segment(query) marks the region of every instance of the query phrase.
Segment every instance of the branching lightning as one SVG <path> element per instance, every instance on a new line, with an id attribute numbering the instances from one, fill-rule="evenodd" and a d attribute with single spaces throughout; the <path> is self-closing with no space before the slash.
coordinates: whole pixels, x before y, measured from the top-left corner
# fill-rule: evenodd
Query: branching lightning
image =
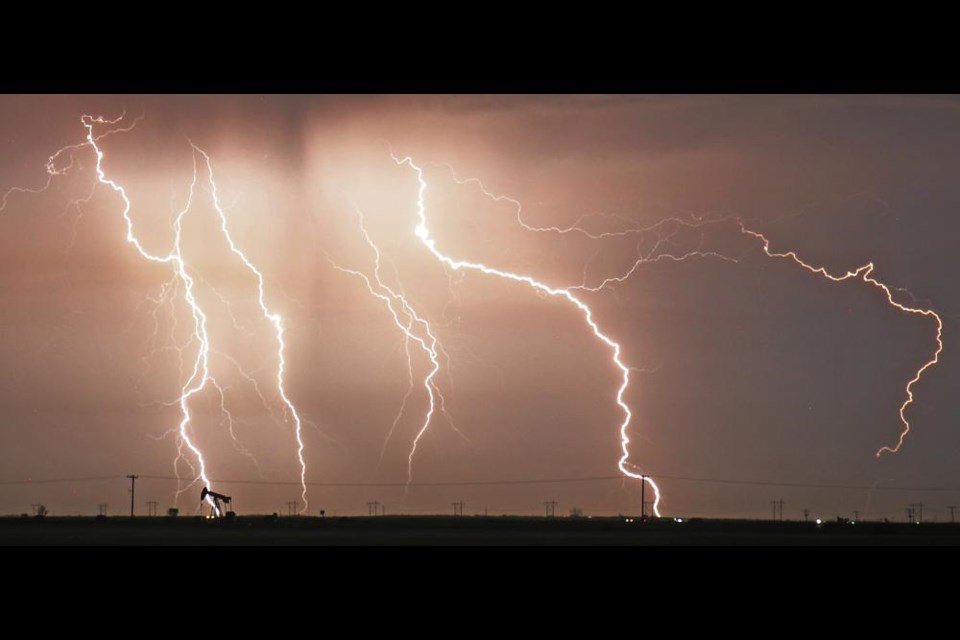
<path id="1" fill-rule="evenodd" d="M 47 175 L 43 185 L 36 188 L 12 187 L 5 192 L 0 200 L 0 214 L 6 207 L 10 196 L 14 194 L 38 194 L 46 191 L 51 185 L 53 179 L 67 174 L 80 165 L 73 152 L 91 144 L 89 137 L 83 142 L 68 145 L 63 147 L 50 156 L 44 166 Z M 127 126 L 112 128 L 93 138 L 93 144 L 113 134 L 131 131 L 143 118 L 143 113 Z M 112 120 L 83 116 L 92 123 L 112 125 L 117 124 L 125 118 L 125 111 L 117 118 Z M 68 165 L 62 167 L 58 166 L 60 159 L 65 153 L 69 159 Z M 67 204 L 68 207 L 78 201 L 72 201 Z M 89 196 L 81 201 L 89 200 Z"/>
<path id="2" fill-rule="evenodd" d="M 660 517 L 659 506 L 661 497 L 659 487 L 649 475 L 632 471 L 628 468 L 629 444 L 628 428 L 632 417 L 631 410 L 623 398 L 630 382 L 630 370 L 621 359 L 621 346 L 602 331 L 594 320 L 591 308 L 567 289 L 552 287 L 530 276 L 513 273 L 490 267 L 480 263 L 454 259 L 441 252 L 430 232 L 427 222 L 425 197 L 427 185 L 423 170 L 409 157 L 399 158 L 391 152 L 392 158 L 397 165 L 407 165 L 416 173 L 418 182 L 417 211 L 419 222 L 415 229 L 415 233 L 422 243 L 441 263 L 454 270 L 471 270 L 525 284 L 537 291 L 556 297 L 565 299 L 579 309 L 594 335 L 612 351 L 612 362 L 619 370 L 623 379 L 616 393 L 616 401 L 624 416 L 620 428 L 621 446 L 623 454 L 619 462 L 619 468 L 625 475 L 648 483 L 654 490 L 653 510 L 656 515 Z"/>
<path id="3" fill-rule="evenodd" d="M 932 355 L 915 373 L 905 386 L 906 397 L 899 410 L 899 415 L 903 428 L 895 446 L 883 446 L 875 453 L 878 458 L 885 452 L 893 453 L 898 452 L 912 427 L 904 411 L 914 400 L 913 387 L 920 379 L 926 370 L 938 363 L 943 347 L 942 336 L 943 320 L 931 307 L 930 302 L 917 300 L 910 291 L 901 287 L 891 287 L 873 277 L 875 266 L 872 262 L 841 275 L 830 274 L 825 268 L 812 266 L 804 261 L 794 252 L 774 252 L 770 250 L 770 241 L 766 236 L 747 227 L 744 219 L 727 216 L 710 219 L 694 216 L 690 221 L 679 218 L 668 218 L 646 227 L 632 226 L 624 230 L 598 233 L 589 231 L 580 225 L 588 216 L 582 216 L 570 226 L 564 227 L 553 226 L 541 227 L 530 225 L 523 220 L 521 203 L 514 198 L 492 194 L 478 178 L 459 179 L 450 167 L 456 182 L 460 184 L 474 183 L 487 196 L 496 201 L 507 201 L 515 207 L 517 221 L 525 230 L 562 234 L 577 233 L 595 240 L 658 231 L 665 223 L 690 228 L 733 221 L 738 225 L 741 233 L 761 241 L 763 251 L 768 257 L 788 259 L 810 272 L 834 282 L 841 282 L 852 279 L 859 279 L 881 289 L 889 304 L 900 310 L 908 313 L 932 317 L 936 324 L 936 348 Z M 623 274 L 606 278 L 596 285 L 587 286 L 585 276 L 583 286 L 570 288 L 598 291 L 612 284 L 626 281 L 642 264 L 663 259 L 679 261 L 692 257 L 710 257 L 736 263 L 739 259 L 711 251 L 703 252 L 696 250 L 679 256 L 658 252 L 659 246 L 671 236 L 660 236 L 652 249 L 644 255 L 639 256 L 635 263 Z M 925 302 L 927 308 L 906 305 L 894 299 L 893 291 L 905 294 L 910 297 L 914 305 Z"/>
<path id="4" fill-rule="evenodd" d="M 629 439 L 627 432 L 632 416 L 631 410 L 624 400 L 629 381 L 629 369 L 620 358 L 620 345 L 601 331 L 594 320 L 589 306 L 570 292 L 575 291 L 598 292 L 633 276 L 641 265 L 664 260 L 679 262 L 692 258 L 712 258 L 739 264 L 741 256 L 729 256 L 716 251 L 704 251 L 699 248 L 677 254 L 662 249 L 682 229 L 692 229 L 734 221 L 742 234 L 761 240 L 764 253 L 769 257 L 789 259 L 810 272 L 836 282 L 857 278 L 882 290 L 889 304 L 904 312 L 931 317 L 936 321 L 936 350 L 907 383 L 905 388 L 906 398 L 900 408 L 899 413 L 903 428 L 895 446 L 883 446 L 875 453 L 878 458 L 884 452 L 897 453 L 911 428 L 905 412 L 914 399 L 913 388 L 926 370 L 936 364 L 943 349 L 942 336 L 943 323 L 939 315 L 929 307 L 909 306 L 894 299 L 893 291 L 907 294 L 918 305 L 916 298 L 906 289 L 892 288 L 873 277 L 874 266 L 872 262 L 839 276 L 831 274 L 823 267 L 815 267 L 803 261 L 792 251 L 780 253 L 771 251 L 769 240 L 762 234 L 747 227 L 743 219 L 727 216 L 709 219 L 693 216 L 688 220 L 674 217 L 663 219 L 650 226 L 640 227 L 627 220 L 627 228 L 615 231 L 594 232 L 582 227 L 585 220 L 598 214 L 582 216 L 570 226 L 533 226 L 523 219 L 523 204 L 512 197 L 494 194 L 477 178 L 460 179 L 449 165 L 443 165 L 450 171 L 454 181 L 461 185 L 473 184 L 488 198 L 495 202 L 507 202 L 515 208 L 518 225 L 527 231 L 546 232 L 558 234 L 579 234 L 593 240 L 634 235 L 657 234 L 652 248 L 644 249 L 642 241 L 637 245 L 637 258 L 629 268 L 620 274 L 604 278 L 596 284 L 587 284 L 586 264 L 582 284 L 563 288 L 551 287 L 531 277 L 501 270 L 481 264 L 450 258 L 438 249 L 427 225 L 425 201 L 426 183 L 423 171 L 409 156 L 402 159 L 391 153 L 395 163 L 408 166 L 416 172 L 419 184 L 417 208 L 420 223 L 415 230 L 416 235 L 437 259 L 453 270 L 473 270 L 524 283 L 543 293 L 567 299 L 581 311 L 594 334 L 613 351 L 612 361 L 622 373 L 622 383 L 617 392 L 617 402 L 625 416 L 620 429 L 623 454 L 619 465 L 622 472 L 630 477 L 646 479 L 655 489 L 654 511 L 658 516 L 659 489 L 646 475 L 633 473 L 627 467 L 637 468 L 627 460 Z"/>
<path id="5" fill-rule="evenodd" d="M 168 253 L 160 254 L 149 252 L 135 233 L 131 212 L 132 204 L 124 187 L 107 176 L 103 166 L 104 152 L 98 143 L 109 135 L 132 130 L 143 117 L 139 116 L 128 126 L 117 126 L 126 116 L 122 114 L 114 119 L 82 115 L 81 122 L 86 131 L 85 141 L 65 146 L 49 157 L 45 166 L 47 176 L 43 186 L 36 188 L 13 187 L 0 197 L 0 213 L 4 211 L 12 194 L 36 194 L 48 189 L 56 177 L 65 175 L 81 164 L 74 153 L 84 147 L 92 149 L 96 157 L 94 190 L 98 184 L 108 187 L 121 198 L 123 205 L 122 215 L 126 224 L 126 241 L 147 261 L 171 266 L 174 271 L 173 279 L 163 284 L 157 297 L 147 296 L 146 301 L 155 304 L 152 314 L 154 322 L 153 340 L 154 352 L 158 351 L 159 322 L 157 315 L 161 307 L 177 298 L 181 290 L 193 321 L 192 334 L 187 344 L 159 348 L 178 352 L 182 372 L 184 351 L 195 343 L 197 351 L 192 363 L 192 369 L 181 386 L 179 398 L 171 404 L 179 405 L 181 417 L 178 425 L 167 433 L 176 433 L 178 454 L 174 462 L 174 470 L 179 479 L 179 462 L 184 460 L 194 475 L 194 480 L 184 487 L 178 482 L 177 497 L 198 482 L 211 487 L 204 455 L 191 437 L 191 400 L 210 386 L 219 395 L 219 406 L 235 446 L 257 464 L 253 454 L 239 443 L 233 428 L 233 416 L 225 404 L 225 390 L 211 374 L 211 341 L 208 331 L 208 316 L 197 299 L 195 284 L 200 275 L 191 272 L 183 253 L 183 223 L 192 206 L 198 183 L 197 155 L 203 159 L 214 207 L 220 220 L 220 228 L 232 251 L 256 277 L 258 285 L 258 303 L 264 318 L 274 327 L 277 343 L 277 387 L 286 414 L 293 417 L 298 448 L 303 505 L 301 512 L 307 511 L 306 476 L 300 415 L 286 393 L 284 374 L 286 364 L 283 321 L 280 315 L 270 310 L 265 301 L 264 276 L 234 242 L 229 230 L 226 208 L 221 204 L 210 156 L 192 142 L 193 175 L 186 204 L 175 215 L 172 226 L 174 234 L 173 247 Z M 255 380 L 241 368 L 237 360 L 217 351 L 232 363 L 244 379 L 251 383 L 265 407 L 267 403 Z M 236 329 L 242 329 L 233 314 L 230 302 L 210 287 L 219 300 L 225 304 Z M 176 315 L 171 312 L 170 342 L 174 339 Z M 89 195 L 66 205 L 89 202 L 93 195 L 93 189 Z M 189 450 L 197 465 L 185 454 L 184 445 Z M 139 393 L 139 384 L 146 370 L 134 384 Z M 75 239 L 79 215 L 72 234 Z M 208 498 L 209 505 L 215 508 L 213 501 Z M 111 127 L 99 133 L 94 130 Z M 70 158 L 68 164 L 63 162 L 64 157 Z"/>
<path id="6" fill-rule="evenodd" d="M 144 302 L 152 303 L 153 332 L 147 338 L 155 353 L 175 351 L 179 360 L 178 397 L 172 389 L 159 405 L 179 407 L 179 421 L 164 434 L 175 437 L 177 452 L 173 465 L 178 479 L 176 497 L 198 483 L 211 488 L 207 462 L 197 443 L 196 398 L 212 390 L 217 394 L 216 405 L 238 452 L 250 458 L 260 468 L 252 452 L 240 443 L 234 428 L 234 415 L 227 406 L 229 385 L 220 385 L 214 373 L 225 359 L 254 390 L 267 413 L 292 426 L 296 440 L 303 514 L 308 511 L 306 459 L 302 430 L 305 422 L 287 392 L 286 328 L 282 316 L 267 304 L 265 276 L 234 240 L 215 177 L 209 154 L 191 141 L 193 173 L 185 205 L 171 209 L 173 241 L 167 253 L 150 252 L 136 233 L 128 192 L 104 170 L 103 139 L 115 133 L 132 131 L 144 115 L 125 125 L 126 113 L 114 119 L 84 115 L 79 119 L 87 134 L 83 141 L 63 147 L 46 159 L 44 183 L 37 187 L 13 187 L 0 195 L 0 216 L 19 195 L 39 194 L 50 189 L 55 179 L 82 169 L 90 149 L 95 154 L 95 179 L 87 196 L 70 200 L 63 211 L 78 207 L 67 252 L 73 246 L 83 213 L 81 204 L 90 202 L 99 187 L 107 187 L 121 199 L 126 240 L 145 261 L 170 266 L 172 273 L 156 295 L 147 296 Z M 609 350 L 611 363 L 620 376 L 614 400 L 621 414 L 619 437 L 622 454 L 617 464 L 624 477 L 639 480 L 653 488 L 653 512 L 660 517 L 661 490 L 655 481 L 629 460 L 634 413 L 627 401 L 632 373 L 646 370 L 626 365 L 621 344 L 602 329 L 591 306 L 591 294 L 612 290 L 638 273 L 644 264 L 705 258 L 740 264 L 743 255 L 728 255 L 705 246 L 703 240 L 694 249 L 674 250 L 675 238 L 713 226 L 733 224 L 752 247 L 758 240 L 765 257 L 790 261 L 810 273 L 835 283 L 850 281 L 864 282 L 882 291 L 888 304 L 902 312 L 931 318 L 936 326 L 936 349 L 906 383 L 899 415 L 902 426 L 896 443 L 880 447 L 875 455 L 898 452 L 912 428 L 906 411 L 914 401 L 914 388 L 928 370 L 938 363 L 943 349 L 943 320 L 928 301 L 916 299 L 907 289 L 890 286 L 877 278 L 873 261 L 841 274 L 802 260 L 795 251 L 773 251 L 770 239 L 738 217 L 669 217 L 647 226 L 621 216 L 595 213 L 584 215 L 569 225 L 534 225 L 525 218 L 523 204 L 513 197 L 493 193 L 477 178 L 460 178 L 449 165 L 419 165 L 409 156 L 400 157 L 390 152 L 396 167 L 409 167 L 418 178 L 416 238 L 447 270 L 452 300 L 455 296 L 453 275 L 474 271 L 527 286 L 539 294 L 561 299 L 576 308 L 594 337 Z M 593 257 L 585 264 L 581 282 L 554 286 L 533 276 L 454 257 L 443 252 L 429 227 L 427 212 L 427 166 L 446 166 L 455 184 L 473 187 L 491 201 L 513 207 L 518 226 L 526 231 L 562 235 L 576 234 L 593 241 L 639 236 L 635 252 L 622 272 L 588 279 Z M 219 315 L 200 303 L 207 289 L 224 305 L 236 331 L 252 336 L 253 330 L 235 318 L 233 304 L 191 266 L 184 255 L 184 223 L 192 208 L 198 187 L 208 189 L 224 240 L 257 283 L 257 304 L 263 319 L 272 326 L 276 347 L 276 396 L 270 391 L 272 405 L 256 380 L 233 356 L 216 348 L 208 330 L 208 319 Z M 360 230 L 374 257 L 372 271 L 343 267 L 326 257 L 333 268 L 363 280 L 369 294 L 382 301 L 403 337 L 409 385 L 382 444 L 381 461 L 417 387 L 422 387 L 428 402 L 407 455 L 407 488 L 412 483 L 415 454 L 438 414 L 442 414 L 453 430 L 466 439 L 447 412 L 438 374 L 445 369 L 450 385 L 443 388 L 452 395 L 451 357 L 437 339 L 436 328 L 446 319 L 446 307 L 433 324 L 411 302 L 398 278 L 383 278 L 381 261 L 387 261 L 365 226 L 363 214 L 357 209 Z M 176 304 L 182 299 L 192 319 L 188 339 L 178 343 Z M 414 381 L 413 341 L 430 363 L 418 385 Z M 159 311 L 167 305 L 171 308 L 166 335 L 161 337 Z M 180 476 L 181 460 L 194 476 L 184 486 Z M 595 219 L 613 221 L 609 231 L 598 231 Z M 149 366 L 133 384 L 138 395 Z"/>
<path id="7" fill-rule="evenodd" d="M 271 311 L 265 302 L 264 281 L 263 275 L 240 249 L 235 244 L 228 227 L 228 221 L 224 210 L 220 202 L 211 160 L 208 154 L 191 142 L 194 152 L 202 156 L 206 164 L 208 178 L 213 200 L 214 207 L 220 219 L 222 232 L 229 245 L 230 249 L 256 277 L 258 286 L 258 303 L 264 317 L 274 327 L 278 347 L 277 352 L 278 365 L 276 381 L 278 391 L 287 412 L 293 417 L 295 425 L 295 435 L 298 445 L 297 455 L 300 466 L 300 475 L 302 491 L 301 498 L 304 504 L 299 513 L 305 513 L 308 509 L 306 477 L 306 465 L 304 457 L 304 443 L 302 437 L 302 423 L 300 415 L 286 393 L 284 377 L 285 365 L 285 343 L 282 317 L 277 313 Z"/>
<path id="8" fill-rule="evenodd" d="M 455 177 L 459 184 L 475 183 L 485 195 L 496 200 L 504 200 L 513 204 L 516 209 L 518 223 L 526 230 L 563 234 L 578 233 L 592 239 L 599 239 L 658 231 L 665 223 L 691 228 L 734 221 L 742 234 L 760 240 L 765 255 L 771 258 L 788 259 L 808 271 L 834 282 L 856 279 L 866 282 L 882 290 L 889 304 L 900 310 L 908 313 L 932 317 L 936 324 L 936 350 L 905 385 L 906 397 L 899 410 L 899 415 L 903 428 L 895 446 L 883 446 L 875 452 L 878 458 L 885 452 L 893 453 L 898 452 L 911 428 L 905 411 L 914 400 L 913 387 L 920 379 L 925 371 L 937 363 L 943 349 L 942 334 L 943 325 L 941 317 L 927 303 L 927 308 L 906 305 L 894 299 L 893 291 L 906 294 L 913 300 L 913 304 L 920 303 L 909 290 L 901 287 L 891 287 L 873 277 L 875 267 L 872 262 L 841 275 L 833 275 L 823 267 L 816 267 L 804 261 L 794 252 L 771 252 L 769 239 L 761 233 L 748 228 L 743 219 L 730 216 L 709 219 L 694 217 L 689 221 L 678 218 L 668 218 L 646 227 L 633 227 L 622 231 L 593 233 L 579 226 L 586 216 L 579 218 L 573 225 L 566 227 L 533 227 L 522 220 L 522 204 L 515 199 L 490 193 L 479 179 L 473 178 L 462 180 Z M 712 251 L 691 251 L 679 256 L 659 252 L 660 245 L 670 238 L 671 234 L 667 236 L 659 236 L 653 248 L 639 257 L 628 270 L 619 275 L 609 277 L 594 285 L 587 285 L 585 276 L 583 285 L 571 288 L 595 292 L 630 278 L 642 264 L 664 259 L 678 261 L 693 257 L 711 257 L 735 263 L 739 262 L 741 258 L 728 256 Z"/>
<path id="9" fill-rule="evenodd" d="M 112 121 L 85 115 L 80 119 L 87 130 L 87 142 L 96 154 L 95 170 L 99 183 L 109 187 L 120 196 L 123 202 L 123 215 L 127 228 L 126 241 L 133 245 L 142 257 L 152 262 L 173 265 L 177 276 L 184 286 L 184 298 L 189 306 L 194 322 L 194 336 L 199 345 L 192 372 L 181 389 L 179 402 L 181 413 L 177 439 L 178 455 L 173 464 L 179 478 L 178 461 L 183 458 L 182 445 L 186 445 L 196 458 L 199 466 L 196 479 L 184 488 L 178 486 L 177 497 L 200 479 L 205 486 L 211 486 L 206 470 L 206 463 L 201 452 L 191 439 L 187 429 L 191 419 L 189 404 L 190 398 L 203 390 L 210 379 L 209 360 L 210 341 L 207 331 L 207 317 L 194 296 L 194 280 L 188 272 L 182 253 L 182 229 L 183 219 L 191 207 L 197 181 L 196 163 L 194 155 L 194 171 L 187 203 L 175 218 L 174 227 L 175 236 L 173 251 L 165 255 L 155 255 L 146 250 L 134 233 L 133 221 L 130 216 L 131 203 L 123 187 L 107 177 L 102 166 L 104 155 L 94 135 L 94 125 L 99 124 L 116 124 L 120 119 Z M 212 500 L 208 502 L 215 508 Z"/>
<path id="10" fill-rule="evenodd" d="M 932 355 L 915 373 L 905 386 L 906 397 L 899 410 L 899 415 L 903 428 L 895 446 L 883 446 L 875 452 L 878 458 L 885 452 L 893 453 L 898 452 L 911 428 L 905 411 L 914 400 L 913 387 L 920 379 L 926 370 L 938 363 L 943 347 L 942 336 L 943 320 L 931 307 L 929 301 L 918 301 L 908 289 L 900 287 L 891 287 L 873 277 L 875 266 L 872 262 L 841 275 L 833 275 L 823 267 L 816 267 L 802 260 L 794 251 L 782 252 L 771 252 L 769 239 L 761 233 L 748 228 L 743 219 L 730 216 L 709 219 L 694 217 L 689 221 L 678 218 L 667 218 L 647 227 L 632 227 L 621 231 L 596 233 L 588 231 L 580 225 L 587 216 L 582 216 L 569 227 L 537 227 L 527 224 L 522 217 L 522 204 L 515 199 L 504 196 L 497 196 L 488 191 L 479 179 L 473 178 L 462 180 L 453 175 L 459 184 L 475 183 L 486 196 L 498 201 L 503 200 L 511 203 L 516 209 L 517 222 L 526 230 L 561 234 L 578 233 L 594 240 L 657 231 L 665 224 L 673 224 L 690 228 L 733 221 L 737 224 L 741 233 L 760 240 L 765 255 L 771 258 L 788 259 L 808 271 L 834 282 L 856 279 L 866 282 L 882 290 L 889 304 L 900 310 L 908 313 L 932 317 L 936 324 L 936 348 Z M 596 285 L 587 286 L 585 276 L 583 285 L 574 288 L 590 291 L 598 291 L 612 284 L 626 281 L 642 264 L 663 259 L 679 261 L 692 257 L 710 257 L 736 263 L 740 259 L 711 251 L 703 252 L 697 250 L 678 256 L 667 253 L 659 253 L 658 248 L 671 236 L 660 236 L 652 249 L 644 255 L 639 256 L 633 265 L 623 274 L 606 278 Z M 914 305 L 925 302 L 927 307 L 909 306 L 894 299 L 893 291 L 905 294 L 910 297 Z"/>
<path id="11" fill-rule="evenodd" d="M 460 434 L 444 409 L 443 396 L 434 378 L 441 369 L 439 357 L 440 350 L 438 341 L 429 323 L 417 313 L 406 297 L 386 284 L 381 277 L 381 252 L 370 236 L 364 224 L 362 211 L 356 210 L 361 231 L 368 246 L 374 252 L 374 282 L 363 272 L 343 267 L 337 264 L 328 256 L 327 258 L 332 267 L 342 272 L 357 276 L 363 280 L 370 294 L 384 302 L 396 325 L 404 333 L 408 373 L 412 384 L 413 371 L 409 348 L 409 340 L 416 342 L 429 359 L 431 366 L 422 383 L 429 401 L 428 407 L 419 430 L 413 440 L 408 456 L 408 467 L 407 486 L 412 481 L 413 461 L 419 442 L 428 429 L 434 414 L 438 410 L 445 414 L 452 428 Z M 409 388 L 384 442 L 381 459 L 388 443 L 405 409 L 410 393 Z M 423 335 L 413 330 L 417 326 Z M 405 319 L 401 319 L 401 313 Z"/>
<path id="12" fill-rule="evenodd" d="M 823 267 L 816 267 L 800 259 L 794 251 L 782 252 L 771 252 L 769 239 L 761 233 L 749 229 L 740 221 L 740 228 L 743 233 L 761 241 L 763 250 L 767 257 L 789 259 L 806 270 L 834 282 L 842 282 L 848 280 L 861 280 L 874 286 L 882 291 L 890 305 L 904 312 L 933 318 L 936 324 L 936 340 L 937 346 L 931 358 L 921 366 L 907 383 L 905 387 L 906 398 L 900 407 L 899 414 L 903 427 L 895 447 L 884 446 L 877 450 L 876 455 L 879 459 L 883 452 L 895 453 L 899 450 L 911 428 L 909 421 L 905 414 L 906 409 L 914 400 L 912 386 L 918 382 L 925 371 L 937 363 L 943 348 L 942 335 L 943 323 L 941 318 L 934 310 L 907 306 L 895 300 L 890 287 L 872 276 L 875 267 L 872 262 L 839 276 L 831 274 Z"/>

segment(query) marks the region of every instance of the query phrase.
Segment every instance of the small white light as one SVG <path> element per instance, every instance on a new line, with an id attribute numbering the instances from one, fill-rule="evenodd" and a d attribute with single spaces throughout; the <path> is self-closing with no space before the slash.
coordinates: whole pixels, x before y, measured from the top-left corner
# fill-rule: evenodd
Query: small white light
<path id="1" fill-rule="evenodd" d="M 816 524 L 818 525 L 822 524 L 822 520 L 819 518 L 816 519 Z"/>

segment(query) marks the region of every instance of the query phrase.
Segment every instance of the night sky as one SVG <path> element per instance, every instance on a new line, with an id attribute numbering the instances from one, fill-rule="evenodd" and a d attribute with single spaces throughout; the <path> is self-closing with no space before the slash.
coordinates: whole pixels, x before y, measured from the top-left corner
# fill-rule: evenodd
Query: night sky
<path id="1" fill-rule="evenodd" d="M 577 293 L 634 370 L 625 399 L 633 411 L 629 461 L 658 480 L 663 515 L 770 517 L 772 500 L 784 499 L 784 516 L 903 518 L 906 504 L 924 502 L 924 519 L 949 520 L 948 506 L 960 501 L 954 329 L 960 308 L 958 233 L 960 142 L 960 102 L 954 97 L 880 96 L 1 96 L 0 107 L 0 297 L 0 513 L 20 513 L 41 502 L 54 514 L 95 514 L 101 502 L 118 514 L 129 508 L 126 474 L 138 473 L 137 511 L 154 499 L 162 510 L 175 505 L 174 465 L 180 392 L 198 350 L 182 289 L 165 299 L 174 269 L 145 260 L 127 240 L 122 199 L 97 179 L 90 145 L 59 155 L 57 169 L 75 165 L 40 192 L 47 179 L 45 164 L 59 148 L 84 142 L 83 114 L 138 121 L 133 129 L 100 139 L 104 172 L 128 191 L 135 234 L 150 252 L 167 253 L 174 244 L 173 220 L 187 202 L 194 164 L 191 141 L 209 154 L 234 241 L 265 276 L 265 301 L 284 319 L 287 393 L 302 418 L 310 513 L 367 514 L 367 501 L 379 500 L 389 513 L 447 513 L 461 499 L 466 513 L 543 514 L 546 499 L 595 515 L 639 512 L 639 481 L 619 478 L 619 371 L 573 304 L 490 275 L 445 269 L 416 237 L 418 174 L 390 157 L 410 155 L 424 170 L 428 227 L 441 252 L 564 288 L 624 274 L 641 253 L 715 253 L 735 260 L 701 257 L 642 264 L 629 278 L 599 292 Z M 203 171 L 182 229 L 182 252 L 209 323 L 211 369 L 233 421 L 234 443 L 215 388 L 192 396 L 190 435 L 203 453 L 213 488 L 233 496 L 239 513 L 284 511 L 300 494 L 296 438 L 276 388 L 276 335 L 257 307 L 257 281 L 226 245 Z M 444 354 L 436 381 L 447 405 L 420 440 L 407 490 L 407 457 L 426 410 L 427 356 L 411 342 L 414 386 L 392 436 L 384 443 L 409 386 L 403 334 L 360 278 L 334 269 L 329 261 L 373 276 L 374 257 L 359 228 L 357 209 L 383 256 L 381 274 L 430 324 Z M 879 290 L 861 281 L 829 282 L 788 261 L 768 258 L 757 240 L 740 233 L 735 217 L 768 236 L 772 247 L 839 274 L 871 262 L 901 303 L 934 309 L 944 321 L 944 352 L 917 384 L 907 414 L 913 428 L 898 453 L 875 458 L 878 447 L 897 444 L 905 384 L 936 350 L 934 320 L 892 308 Z M 490 192 L 522 202 L 522 220 L 531 227 L 580 227 L 604 237 L 523 229 L 511 201 L 486 197 L 471 176 Z M 635 232 L 667 218 L 717 221 L 689 228 L 667 222 L 652 232 Z M 580 482 L 416 486 L 420 484 L 576 479 Z M 178 498 L 182 513 L 198 508 L 199 483 Z M 194 477 L 183 460 L 178 471 L 188 481 Z M 392 486 L 319 486 L 319 482 Z M 76 479 L 31 485 L 27 480 Z"/>

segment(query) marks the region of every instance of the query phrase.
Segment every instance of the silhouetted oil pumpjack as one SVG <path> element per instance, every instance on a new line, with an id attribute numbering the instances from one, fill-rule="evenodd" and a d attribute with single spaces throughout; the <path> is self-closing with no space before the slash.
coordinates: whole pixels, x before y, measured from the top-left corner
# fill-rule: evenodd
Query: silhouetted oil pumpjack
<path id="1" fill-rule="evenodd" d="M 218 517 L 224 514 L 221 503 L 229 505 L 231 502 L 231 497 L 211 491 L 205 487 L 202 490 L 200 497 L 201 505 L 208 495 L 213 499 L 215 512 Z"/>

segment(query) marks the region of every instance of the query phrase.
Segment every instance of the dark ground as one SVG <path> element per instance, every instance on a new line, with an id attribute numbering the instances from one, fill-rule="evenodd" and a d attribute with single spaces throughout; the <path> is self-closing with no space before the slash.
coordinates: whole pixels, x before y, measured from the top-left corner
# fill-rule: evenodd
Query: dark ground
<path id="1" fill-rule="evenodd" d="M 855 546 L 894 545 L 960 545 L 960 524 L 925 523 L 921 524 L 859 522 L 855 524 L 836 522 L 816 523 L 727 520 L 651 521 L 643 525 L 638 519 L 629 522 L 624 518 L 462 517 L 416 517 L 394 516 L 338 518 L 243 516 L 231 521 L 196 518 L 126 517 L 95 518 L 91 517 L 0 518 L 0 544 L 5 545 L 605 545 L 832 545 Z"/>

